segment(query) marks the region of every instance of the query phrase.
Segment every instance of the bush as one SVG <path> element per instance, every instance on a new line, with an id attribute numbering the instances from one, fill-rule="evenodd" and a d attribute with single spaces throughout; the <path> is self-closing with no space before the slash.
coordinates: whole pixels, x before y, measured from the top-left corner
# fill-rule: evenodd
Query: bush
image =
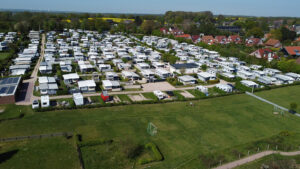
<path id="1" fill-rule="evenodd" d="M 163 159 L 163 157 L 157 146 L 153 143 L 149 143 L 145 145 L 145 148 L 151 150 L 153 152 L 154 156 L 153 158 L 144 158 L 139 160 L 138 163 L 141 164 L 141 165 L 150 163 L 156 161 L 162 161 Z"/>
<path id="2" fill-rule="evenodd" d="M 235 87 L 237 89 L 240 91 L 244 92 L 248 91 L 246 92 L 252 92 L 252 88 L 250 88 L 242 84 L 240 83 L 242 82 L 236 82 Z"/>
<path id="3" fill-rule="evenodd" d="M 78 143 L 78 145 L 80 148 L 90 146 L 94 146 L 104 144 L 110 144 L 114 141 L 110 139 L 102 139 L 100 140 L 96 140 L 85 142 Z"/>
<path id="4" fill-rule="evenodd" d="M 124 151 L 123 151 L 127 158 L 134 159 L 139 156 L 142 152 L 144 148 L 144 147 L 131 141 L 132 140 L 124 140 L 126 141 L 122 141 L 121 144 L 124 149 Z"/>

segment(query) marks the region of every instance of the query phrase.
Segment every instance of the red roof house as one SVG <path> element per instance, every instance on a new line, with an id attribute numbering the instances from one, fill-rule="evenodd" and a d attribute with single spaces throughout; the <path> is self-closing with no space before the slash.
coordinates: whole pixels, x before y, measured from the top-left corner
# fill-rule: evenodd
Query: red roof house
<path id="1" fill-rule="evenodd" d="M 259 49 L 250 54 L 251 55 L 256 57 L 257 58 L 267 59 L 270 60 L 274 59 L 278 59 L 278 55 L 270 49 L 266 48 L 262 49 Z"/>
<path id="2" fill-rule="evenodd" d="M 213 36 L 208 35 L 210 36 L 203 36 L 201 39 L 201 41 L 210 45 L 212 45 L 213 44 L 215 39 L 214 40 Z"/>
<path id="3" fill-rule="evenodd" d="M 251 46 L 262 45 L 263 43 L 261 39 L 257 38 L 250 38 L 245 40 L 247 41 L 245 42 L 246 46 Z"/>
<path id="4" fill-rule="evenodd" d="M 266 47 L 272 47 L 277 48 L 281 48 L 282 46 L 279 40 L 273 39 L 269 39 L 265 44 Z"/>
<path id="5" fill-rule="evenodd" d="M 228 37 L 228 41 L 229 43 L 233 43 L 240 44 L 242 41 L 240 36 L 238 35 L 232 35 Z"/>
<path id="6" fill-rule="evenodd" d="M 281 50 L 285 55 L 295 56 L 293 57 L 297 56 L 300 56 L 300 46 L 287 46 L 285 47 Z"/>

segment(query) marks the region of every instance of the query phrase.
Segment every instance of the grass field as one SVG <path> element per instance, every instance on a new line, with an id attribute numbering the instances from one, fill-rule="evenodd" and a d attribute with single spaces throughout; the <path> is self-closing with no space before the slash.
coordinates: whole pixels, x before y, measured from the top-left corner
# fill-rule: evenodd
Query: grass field
<path id="1" fill-rule="evenodd" d="M 25 141 L 6 143 L 0 143 L 0 155 L 1 157 L 0 168 L 7 169 L 34 168 L 38 169 L 39 168 L 51 168 L 62 169 L 69 168 L 78 169 L 80 168 L 78 160 L 77 152 L 75 146 L 74 141 L 62 137 L 60 138 L 53 138 L 37 140 Z M 8 153 L 6 152 L 10 152 L 8 156 L 10 158 L 5 161 L 3 157 L 3 153 Z"/>
<path id="2" fill-rule="evenodd" d="M 232 150 L 236 149 L 245 154 L 252 143 L 259 140 L 269 138 L 283 131 L 289 131 L 296 134 L 287 140 L 293 143 L 292 148 L 299 146 L 300 132 L 300 118 L 286 113 L 284 117 L 273 114 L 273 107 L 244 94 L 196 101 L 194 101 L 194 106 L 189 106 L 189 102 L 175 102 L 163 104 L 135 105 L 109 107 L 94 109 L 74 110 L 70 110 L 46 112 L 32 112 L 29 107 L 24 107 L 10 106 L 4 113 L 0 115 L 0 118 L 9 112 L 14 112 L 21 108 L 25 115 L 24 119 L 4 121 L 0 123 L 0 138 L 36 134 L 60 132 L 69 132 L 80 133 L 84 141 L 102 138 L 112 139 L 118 142 L 127 139 L 143 144 L 150 142 L 156 143 L 164 157 L 163 161 L 150 164 L 151 168 L 165 169 L 166 168 L 185 168 L 189 169 L 198 168 L 207 168 L 199 158 L 208 154 L 224 154 L 226 161 L 230 161 L 235 159 Z M 291 96 L 285 93 L 293 93 L 292 97 L 295 102 L 300 99 L 300 86 L 295 86 L 258 93 L 256 94 L 268 97 L 274 97 L 285 106 L 289 104 Z M 43 156 L 36 157 L 34 153 L 27 151 L 28 154 L 18 153 L 12 158 L 4 163 L 0 163 L 0 168 L 13 168 L 15 162 L 20 160 L 25 157 L 33 160 L 33 164 L 43 160 Z M 147 134 L 146 129 L 150 121 L 158 127 L 158 131 L 157 135 L 152 137 Z M 67 153 L 74 162 L 68 166 L 63 165 L 65 169 L 78 167 L 78 161 L 77 156 L 73 153 Z M 56 151 L 51 149 L 49 157 L 54 157 L 62 159 L 67 158 L 64 153 L 61 157 Z M 99 158 L 93 166 L 107 166 L 103 168 L 110 168 L 109 164 Z M 42 167 L 34 165 L 30 168 L 56 168 L 61 163 L 57 162 L 52 165 Z M 103 152 L 106 148 L 101 147 L 86 151 L 98 154 Z M 50 140 L 45 142 L 42 140 L 38 143 L 45 147 L 52 144 Z M 65 144 L 65 140 L 60 141 L 55 139 L 53 144 Z M 18 147 L 19 142 L 11 143 L 11 149 Z M 27 168 L 19 166 L 16 168 Z M 0 152 L 5 152 L 1 148 Z M 119 160 L 115 158 L 109 160 Z"/>
<path id="3" fill-rule="evenodd" d="M 299 97 L 300 99 L 300 93 L 299 86 L 291 86 L 293 87 L 284 88 L 280 88 L 275 90 L 277 92 L 274 92 L 274 90 L 259 92 L 255 93 L 257 95 L 275 103 L 279 105 L 289 109 L 290 108 L 290 104 L 293 102 L 297 103 L 298 105 L 297 111 L 300 112 L 300 102 Z"/>

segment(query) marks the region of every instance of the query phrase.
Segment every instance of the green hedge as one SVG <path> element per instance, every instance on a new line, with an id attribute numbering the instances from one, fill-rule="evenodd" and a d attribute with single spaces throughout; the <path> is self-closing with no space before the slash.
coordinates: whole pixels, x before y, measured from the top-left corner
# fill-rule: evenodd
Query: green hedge
<path id="1" fill-rule="evenodd" d="M 94 146 L 104 144 L 109 144 L 113 142 L 113 140 L 109 139 L 102 139 L 98 140 L 95 140 L 86 142 L 82 142 L 78 143 L 78 145 L 80 148 L 90 146 Z"/>
<path id="2" fill-rule="evenodd" d="M 139 160 L 138 163 L 142 165 L 145 164 L 146 164 L 157 161 L 161 161 L 165 158 L 163 156 L 156 145 L 153 143 L 149 143 L 145 145 L 145 148 L 151 150 L 153 152 L 154 156 L 153 158 L 144 158 Z"/>

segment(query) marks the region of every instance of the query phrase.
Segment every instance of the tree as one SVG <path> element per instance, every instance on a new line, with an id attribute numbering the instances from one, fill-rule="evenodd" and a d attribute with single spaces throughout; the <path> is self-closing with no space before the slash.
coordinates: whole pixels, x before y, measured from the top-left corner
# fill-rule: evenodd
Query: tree
<path id="1" fill-rule="evenodd" d="M 297 107 L 298 107 L 297 103 L 291 103 L 290 106 L 290 110 L 296 111 Z"/>
<path id="2" fill-rule="evenodd" d="M 257 38 L 260 38 L 264 36 L 264 33 L 260 27 L 255 27 L 251 29 L 246 33 L 247 38 L 248 37 L 253 36 Z"/>
<path id="3" fill-rule="evenodd" d="M 142 31 L 146 34 L 151 34 L 152 32 L 155 28 L 155 22 L 152 20 L 146 20 L 142 23 L 141 27 Z"/>
<path id="4" fill-rule="evenodd" d="M 133 19 L 135 19 L 134 23 L 138 26 L 140 26 L 143 22 L 143 21 L 140 16 L 137 16 Z"/>
<path id="5" fill-rule="evenodd" d="M 202 64 L 204 65 L 201 65 L 201 69 L 204 71 L 208 70 L 207 69 L 207 65 L 206 64 Z"/>
<path id="6" fill-rule="evenodd" d="M 296 37 L 297 35 L 295 31 L 291 31 L 285 27 L 281 27 L 281 30 L 280 28 L 282 35 L 282 39 L 280 40 L 284 41 L 289 40 L 293 41 Z"/>

